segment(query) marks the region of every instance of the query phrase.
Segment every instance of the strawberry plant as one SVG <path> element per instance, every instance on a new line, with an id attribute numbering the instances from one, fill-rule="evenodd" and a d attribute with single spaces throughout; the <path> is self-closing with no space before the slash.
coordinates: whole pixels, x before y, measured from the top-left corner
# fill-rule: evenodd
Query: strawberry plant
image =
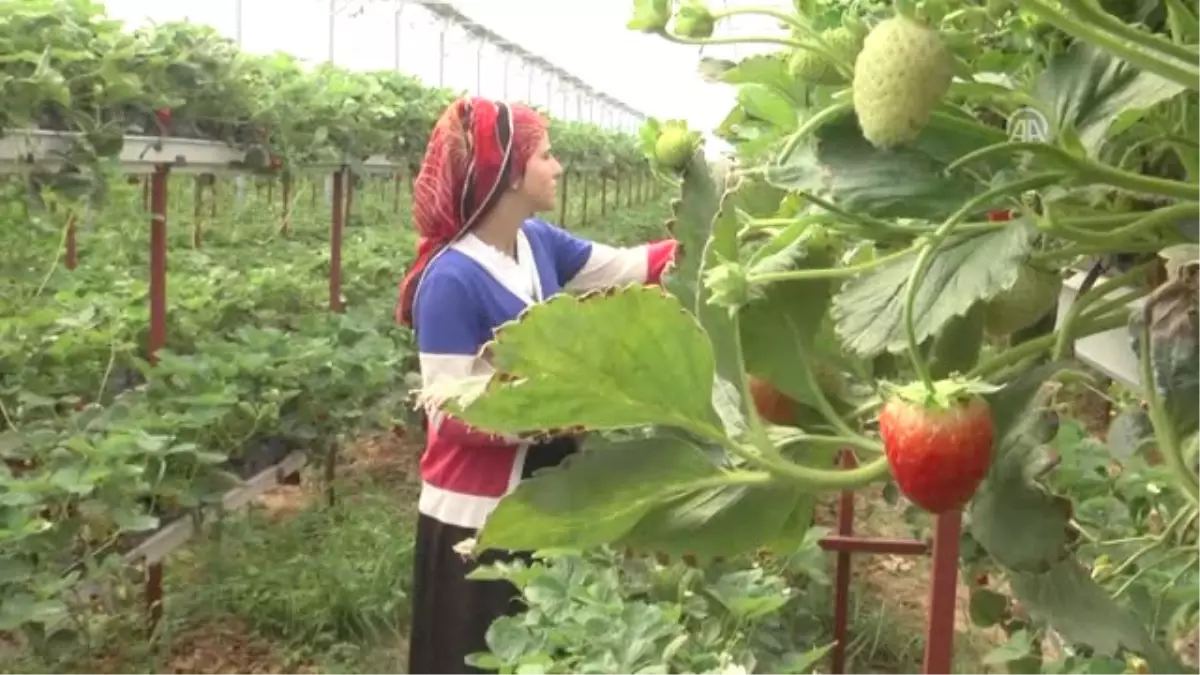
<path id="1" fill-rule="evenodd" d="M 526 608 L 521 614 L 497 620 L 487 633 L 488 651 L 470 657 L 475 665 L 505 673 L 537 671 L 549 673 L 698 672 L 708 673 L 809 672 L 833 647 L 823 632 L 828 586 L 816 537 L 809 536 L 791 559 L 773 566 L 746 566 L 733 561 L 701 569 L 677 563 L 664 565 L 650 558 L 627 558 L 604 548 L 582 553 L 547 552 L 529 566 L 525 562 L 485 564 L 470 574 L 474 579 L 506 579 L 521 589 Z"/>
<path id="2" fill-rule="evenodd" d="M 425 86 L 415 78 L 391 71 L 356 72 L 328 64 L 311 68 L 284 54 L 257 56 L 239 51 L 234 42 L 210 27 L 184 22 L 170 22 L 126 32 L 119 22 L 105 18 L 102 5 L 91 0 L 0 1 L 0 44 L 11 57 L 0 64 L 0 134 L 27 128 L 83 133 L 68 153 L 69 166 L 53 175 L 36 177 L 39 185 L 52 185 L 74 197 L 102 198 L 100 163 L 119 154 L 125 134 L 217 140 L 247 151 L 246 168 L 255 171 L 292 173 L 308 164 L 347 164 L 355 171 L 367 157 L 382 156 L 401 165 L 418 165 L 436 117 L 459 92 Z M 556 148 L 567 166 L 619 167 L 627 173 L 639 173 L 638 155 L 628 135 L 581 121 L 553 120 Z"/>
<path id="3" fill-rule="evenodd" d="M 734 556 L 762 548 L 787 553 L 804 537 L 818 495 L 890 480 L 931 512 L 962 507 L 966 523 L 961 563 L 988 568 L 1021 611 L 1009 626 L 1032 659 L 1034 636 L 1055 635 L 1069 659 L 1050 667 L 1075 672 L 1127 657 L 1158 673 L 1182 669 L 1161 614 L 1183 627 L 1196 626 L 1195 546 L 1175 559 L 1189 594 L 1164 594 L 1155 556 L 1130 554 L 1116 575 L 1140 596 L 1093 579 L 1085 525 L 1079 524 L 1080 492 L 1063 484 L 1051 448 L 1064 442 L 1046 393 L 1059 383 L 1087 378 L 1071 351 L 1084 336 L 1122 334 L 1140 361 L 1140 418 L 1121 422 L 1128 447 L 1154 446 L 1162 460 L 1153 489 L 1171 496 L 1153 505 L 1170 534 L 1152 534 L 1156 552 L 1185 550 L 1196 531 L 1197 346 L 1200 74 L 1195 67 L 1200 24 L 1194 8 L 1165 1 L 1139 17 L 1118 17 L 1091 0 L 1020 0 L 957 8 L 936 0 L 906 1 L 884 8 L 863 3 L 797 2 L 794 13 L 766 8 L 703 9 L 696 1 L 636 0 L 629 28 L 688 45 L 743 43 L 781 45 L 781 52 L 701 64 L 708 78 L 738 88 L 737 104 L 717 133 L 734 147 L 731 167 L 710 166 L 679 122 L 646 125 L 641 142 L 656 174 L 679 191 L 666 227 L 682 244 L 683 255 L 661 289 L 636 286 L 549 300 L 498 331 L 490 348 L 497 373 L 426 394 L 453 415 L 487 432 L 534 435 L 559 428 L 590 431 L 583 453 L 525 483 L 503 500 L 475 541 L 475 550 L 615 546 L 708 558 Z M 787 28 L 778 35 L 721 36 L 721 20 L 740 13 L 768 15 Z M 754 404 L 765 380 L 796 405 L 786 421 Z M 790 63 L 800 52 L 842 75 L 816 79 Z M 1073 303 L 1058 300 L 1065 276 L 1087 277 Z M 841 447 L 860 454 L 860 467 L 838 471 L 832 461 Z M 864 38 L 861 49 L 828 39 L 838 27 Z M 1015 317 L 1000 304 L 1015 298 L 1028 313 Z"/>

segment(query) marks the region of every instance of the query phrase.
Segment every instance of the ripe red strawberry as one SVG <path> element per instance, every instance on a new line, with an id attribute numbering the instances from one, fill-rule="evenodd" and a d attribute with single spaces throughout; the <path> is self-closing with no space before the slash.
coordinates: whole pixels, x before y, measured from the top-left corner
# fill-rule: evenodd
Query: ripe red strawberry
<path id="1" fill-rule="evenodd" d="M 758 413 L 764 420 L 777 425 L 788 425 L 795 424 L 797 409 L 796 402 L 767 381 L 753 376 L 747 376 L 751 395 Z"/>
<path id="2" fill-rule="evenodd" d="M 930 394 L 921 383 L 898 389 L 884 405 L 879 418 L 880 432 L 891 471 L 902 493 L 921 508 L 935 514 L 960 508 L 972 497 L 988 471 L 992 459 L 994 427 L 989 404 L 977 393 L 983 389 L 966 382 L 943 381 L 936 384 L 935 393 Z"/>

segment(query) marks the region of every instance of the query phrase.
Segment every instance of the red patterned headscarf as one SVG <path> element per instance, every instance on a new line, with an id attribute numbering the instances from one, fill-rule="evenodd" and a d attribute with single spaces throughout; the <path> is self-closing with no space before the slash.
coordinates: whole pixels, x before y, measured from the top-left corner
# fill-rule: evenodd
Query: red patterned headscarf
<path id="1" fill-rule="evenodd" d="M 513 179 L 521 176 L 547 130 L 546 121 L 534 109 L 518 104 L 507 104 L 477 97 L 457 100 L 444 111 L 433 130 L 420 171 L 414 182 L 413 197 L 413 221 L 419 235 L 416 258 L 400 284 L 396 321 L 411 327 L 414 298 L 421 276 L 432 258 L 481 220 L 496 203 Z"/>

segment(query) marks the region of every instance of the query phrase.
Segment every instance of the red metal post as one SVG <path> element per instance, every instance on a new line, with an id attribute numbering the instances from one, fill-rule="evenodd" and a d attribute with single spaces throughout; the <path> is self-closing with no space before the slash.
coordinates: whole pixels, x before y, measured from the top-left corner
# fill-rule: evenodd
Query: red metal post
<path id="1" fill-rule="evenodd" d="M 344 200 L 344 181 L 347 173 L 344 166 L 333 174 L 333 180 L 331 200 L 330 260 L 329 293 L 329 307 L 332 312 L 342 312 L 341 293 L 341 253 L 344 224 L 345 209 Z"/>
<path id="2" fill-rule="evenodd" d="M 76 269 L 77 263 L 77 235 L 76 216 L 73 210 L 68 214 L 67 223 L 67 229 L 65 237 L 65 265 L 68 270 L 72 270 Z"/>
<path id="3" fill-rule="evenodd" d="M 146 599 L 148 616 L 147 631 L 152 637 L 161 620 L 163 611 L 163 567 L 161 562 L 155 562 L 147 567 L 146 584 Z"/>
<path id="4" fill-rule="evenodd" d="M 831 656 L 832 673 L 844 673 L 848 638 L 851 566 L 851 551 L 842 549 L 836 555 L 833 637 L 836 641 Z M 840 493 L 837 514 L 837 534 L 842 537 L 850 538 L 853 533 L 854 507 L 854 493 L 850 489 Z M 843 450 L 840 455 L 840 463 L 843 468 L 852 468 L 858 463 L 850 450 Z"/>
<path id="5" fill-rule="evenodd" d="M 166 285 L 167 249 L 167 205 L 169 166 L 159 164 L 151 176 L 150 183 L 151 228 L 150 233 L 149 307 L 150 315 L 148 357 L 151 363 L 156 363 L 156 352 L 166 344 Z"/>
<path id="6" fill-rule="evenodd" d="M 950 674 L 952 669 L 957 593 L 957 582 L 962 513 L 958 510 L 938 515 L 936 521 L 933 548 L 932 572 L 929 601 L 923 671 L 928 674 Z"/>
<path id="7" fill-rule="evenodd" d="M 150 315 L 148 358 L 151 364 L 157 363 L 157 351 L 166 345 L 166 311 L 167 219 L 169 166 L 158 165 L 148 181 L 151 213 L 150 236 L 149 303 Z M 163 573 L 161 561 L 150 565 L 147 570 L 145 594 L 149 612 L 148 629 L 152 634 L 162 617 Z"/>
<path id="8" fill-rule="evenodd" d="M 836 535 L 824 537 L 819 543 L 824 550 L 837 552 L 902 555 L 926 555 L 930 549 L 929 544 L 923 541 L 887 538 L 860 537 Z"/>
<path id="9" fill-rule="evenodd" d="M 281 191 L 282 205 L 282 217 L 281 234 L 286 235 L 290 233 L 291 217 L 291 196 L 292 180 L 290 174 L 285 174 L 282 179 L 282 187 Z"/>

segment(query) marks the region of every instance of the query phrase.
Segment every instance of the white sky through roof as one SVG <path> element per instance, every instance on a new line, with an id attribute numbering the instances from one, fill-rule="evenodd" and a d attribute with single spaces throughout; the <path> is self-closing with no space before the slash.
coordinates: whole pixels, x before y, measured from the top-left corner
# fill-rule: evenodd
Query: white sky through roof
<path id="1" fill-rule="evenodd" d="M 734 92 L 729 86 L 704 83 L 695 72 L 700 49 L 633 32 L 625 28 L 633 0 L 456 0 L 456 9 L 494 32 L 557 65 L 592 86 L 646 114 L 661 118 L 681 118 L 705 133 L 720 123 L 732 104 Z M 313 62 L 327 60 L 330 48 L 330 0 L 242 0 L 242 48 L 259 53 L 284 51 Z M 386 69 L 396 67 L 395 0 L 336 0 L 339 12 L 333 23 L 333 55 L 335 63 L 353 69 Z M 186 20 L 211 25 L 232 38 L 237 35 L 237 0 L 106 0 L 109 16 L 137 25 L 147 21 Z M 411 2 L 402 9 L 399 56 L 400 69 L 433 84 L 438 81 L 438 21 L 425 9 Z M 446 86 L 475 91 L 477 42 L 453 28 L 447 35 Z M 532 88 L 535 102 L 546 106 L 546 81 L 535 75 L 531 88 L 527 71 L 515 62 L 508 73 L 509 98 L 523 100 Z M 503 96 L 503 60 L 492 48 L 484 47 L 481 95 L 497 97 Z M 581 113 L 573 91 L 563 92 L 556 87 L 549 103 L 553 114 L 574 119 Z M 733 29 L 737 32 L 770 30 L 772 24 L 737 16 Z M 706 56 L 735 57 L 734 48 L 707 49 Z M 760 0 L 754 4 L 789 8 L 790 0 Z M 741 4 L 748 0 L 711 0 L 714 6 Z M 738 48 L 740 56 L 751 52 Z"/>

